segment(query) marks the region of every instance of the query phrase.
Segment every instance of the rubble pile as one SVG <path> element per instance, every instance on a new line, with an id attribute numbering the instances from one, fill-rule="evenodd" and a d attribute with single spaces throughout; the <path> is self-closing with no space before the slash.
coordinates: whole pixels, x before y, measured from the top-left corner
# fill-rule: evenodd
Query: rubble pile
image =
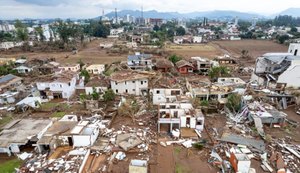
<path id="1" fill-rule="evenodd" d="M 285 139 L 273 140 L 271 144 L 269 145 L 268 150 L 270 155 L 270 159 L 271 165 L 279 170 L 284 169 L 284 171 L 286 167 L 287 171 L 285 172 L 296 172 L 296 173 L 300 171 L 300 145 L 296 145 L 292 144 L 288 138 Z"/>
<path id="2" fill-rule="evenodd" d="M 84 163 L 83 163 L 85 159 L 89 154 L 89 150 L 83 148 L 79 148 L 79 149 L 72 150 L 65 155 L 62 155 L 61 157 L 54 159 L 48 159 L 48 158 L 47 154 L 41 155 L 37 155 L 32 158 L 27 160 L 23 167 L 20 168 L 19 172 L 22 173 L 33 172 L 37 173 L 52 172 L 54 173 L 59 172 L 71 173 L 75 172 L 79 172 L 79 170 L 81 170 L 84 165 Z"/>

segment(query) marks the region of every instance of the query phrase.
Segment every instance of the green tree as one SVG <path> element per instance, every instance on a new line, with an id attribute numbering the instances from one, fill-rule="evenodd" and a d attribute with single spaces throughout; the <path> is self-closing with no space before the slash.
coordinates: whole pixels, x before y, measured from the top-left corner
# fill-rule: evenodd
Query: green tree
<path id="1" fill-rule="evenodd" d="M 115 94 L 113 90 L 111 89 L 110 89 L 106 91 L 105 92 L 103 96 L 104 101 L 113 101 L 115 98 Z"/>
<path id="2" fill-rule="evenodd" d="M 298 29 L 296 27 L 292 27 L 291 30 L 292 33 L 298 32 Z"/>
<path id="3" fill-rule="evenodd" d="M 177 28 L 176 31 L 176 35 L 181 36 L 185 35 L 186 32 L 185 29 L 181 26 Z"/>
<path id="4" fill-rule="evenodd" d="M 69 38 L 75 38 L 75 39 L 80 37 L 80 34 L 84 31 L 81 31 L 81 28 L 77 25 L 70 23 L 66 23 L 62 21 L 58 21 L 58 24 L 57 31 L 60 37 L 63 42 L 63 43 L 67 43 L 68 45 L 69 41 Z"/>
<path id="5" fill-rule="evenodd" d="M 157 32 L 158 31 L 160 30 L 159 26 L 157 25 L 156 24 L 153 28 L 153 30 Z"/>
<path id="6" fill-rule="evenodd" d="M 93 100 L 99 100 L 100 95 L 99 94 L 96 90 L 95 86 L 94 88 L 93 86 L 93 91 L 91 95 Z"/>
<path id="7" fill-rule="evenodd" d="M 45 40 L 45 36 L 44 36 L 42 27 L 39 27 L 35 28 L 35 30 L 37 34 L 39 37 L 40 41 L 44 42 L 43 41 Z"/>
<path id="8" fill-rule="evenodd" d="M 226 106 L 228 107 L 226 108 L 228 108 L 235 113 L 239 111 L 241 108 L 241 95 L 234 93 L 228 95 Z"/>
<path id="9" fill-rule="evenodd" d="M 80 75 L 80 76 L 84 77 L 84 82 L 85 84 L 88 83 L 88 82 L 90 78 L 90 76 L 87 70 L 81 70 Z"/>
<path id="10" fill-rule="evenodd" d="M 16 27 L 14 28 L 25 28 L 26 27 L 21 21 L 17 19 L 15 22 L 14 26 Z"/>
<path id="11" fill-rule="evenodd" d="M 17 33 L 16 31 L 17 37 L 17 39 L 21 41 L 27 41 L 29 37 L 28 34 L 28 30 L 25 28 L 17 28 Z"/>
<path id="12" fill-rule="evenodd" d="M 170 61 L 174 64 L 181 60 L 182 58 L 174 54 L 175 55 L 171 55 L 169 58 Z"/>
<path id="13" fill-rule="evenodd" d="M 92 31 L 92 35 L 96 37 L 101 37 L 106 38 L 110 33 L 110 29 L 105 25 L 101 22 L 97 22 L 99 23 L 92 23 L 91 26 Z"/>
<path id="14" fill-rule="evenodd" d="M 287 35 L 282 35 L 278 37 L 278 40 L 280 44 L 286 43 L 284 42 L 289 39 L 289 36 Z"/>
<path id="15" fill-rule="evenodd" d="M 230 72 L 228 68 L 224 66 L 219 66 L 217 67 L 213 67 L 209 70 L 208 75 L 211 79 L 212 81 L 216 81 L 218 79 L 216 78 L 222 77 L 226 77 L 230 75 Z"/>

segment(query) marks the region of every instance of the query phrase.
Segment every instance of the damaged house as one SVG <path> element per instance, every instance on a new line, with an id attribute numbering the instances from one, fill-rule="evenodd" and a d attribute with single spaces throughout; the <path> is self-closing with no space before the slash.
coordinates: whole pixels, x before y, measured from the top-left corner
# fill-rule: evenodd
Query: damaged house
<path id="1" fill-rule="evenodd" d="M 0 77 L 0 93 L 2 93 L 8 91 L 9 91 L 15 88 L 20 87 L 21 83 L 22 85 L 23 79 L 17 76 L 10 74 L 7 75 L 3 76 Z"/>
<path id="2" fill-rule="evenodd" d="M 77 84 L 79 86 L 83 86 L 83 79 L 80 78 L 78 74 L 68 71 L 69 72 L 65 71 L 67 72 L 51 75 L 53 76 L 48 77 L 44 77 L 37 80 L 36 84 L 38 89 L 43 97 L 51 100 L 52 99 L 69 99 L 75 92 Z"/>
<path id="3" fill-rule="evenodd" d="M 149 77 L 153 74 L 151 74 L 147 72 L 139 72 L 127 70 L 122 70 L 124 71 L 118 71 L 112 74 L 111 77 L 111 89 L 117 94 L 123 94 L 142 95 L 143 93 L 147 94 L 148 92 L 148 87 Z"/>
<path id="4" fill-rule="evenodd" d="M 73 146 L 74 142 L 73 141 L 72 134 L 71 132 L 78 123 L 77 118 L 77 116 L 73 115 L 65 115 L 63 118 L 58 121 L 54 122 L 53 123 L 51 127 L 47 129 L 39 140 L 38 139 L 37 145 L 39 152 L 42 152 L 55 149 L 60 146 Z"/>
<path id="5" fill-rule="evenodd" d="M 152 61 L 152 54 L 141 54 L 138 52 L 136 52 L 135 55 L 129 55 L 127 59 L 127 65 L 128 65 L 130 69 L 135 70 L 144 70 L 149 69 L 151 70 L 153 66 Z"/>
<path id="6" fill-rule="evenodd" d="M 213 64 L 210 60 L 206 58 L 196 57 L 191 57 L 192 60 L 196 61 L 196 70 L 200 72 L 201 73 L 206 73 L 210 70 L 213 65 Z"/>
<path id="7" fill-rule="evenodd" d="M 62 70 L 63 71 L 69 71 L 76 72 L 80 71 L 80 64 L 63 64 L 58 67 L 58 68 Z"/>
<path id="8" fill-rule="evenodd" d="M 39 119 L 17 119 L 19 120 L 14 120 L 9 123 L 5 126 L 4 127 L 0 135 L 0 153 L 8 153 L 6 154 L 10 155 L 13 153 L 20 153 L 23 147 L 27 146 L 28 147 L 32 147 L 36 145 L 36 143 L 42 136 L 48 128 L 52 125 L 52 121 L 51 120 Z"/>
<path id="9" fill-rule="evenodd" d="M 186 80 L 186 86 L 188 90 L 193 98 L 198 98 L 201 100 L 212 100 L 212 99 L 220 101 L 221 100 L 225 98 L 227 98 L 228 94 L 230 94 L 233 90 L 234 89 L 230 86 L 223 85 L 218 83 L 212 84 L 211 83 L 208 78 L 204 77 L 197 77 L 199 78 L 191 77 L 187 77 Z"/>
<path id="10" fill-rule="evenodd" d="M 161 103 L 168 103 L 177 101 L 177 96 L 179 96 L 183 94 L 182 90 L 180 88 L 176 89 L 177 88 L 172 89 L 166 88 L 155 88 L 152 90 L 153 100 L 153 104 L 156 105 L 160 104 Z"/>
<path id="11" fill-rule="evenodd" d="M 252 81 L 256 81 L 260 84 L 265 86 L 274 87 L 278 84 L 286 84 L 287 87 L 296 87 L 296 88 L 300 87 L 299 75 L 300 73 L 300 56 L 295 56 L 289 53 L 267 53 L 262 56 L 257 58 L 256 63 L 254 74 L 252 77 Z"/>
<path id="12" fill-rule="evenodd" d="M 204 117 L 200 109 L 194 109 L 191 103 L 160 103 L 158 106 L 158 132 L 161 132 L 161 130 L 166 130 L 170 132 L 171 132 L 176 129 L 178 129 L 182 130 L 182 128 L 186 128 L 195 129 L 199 131 L 202 131 L 204 127 Z"/>
<path id="13" fill-rule="evenodd" d="M 184 74 L 193 73 L 195 69 L 193 65 L 194 64 L 192 64 L 186 60 L 181 60 L 176 63 L 177 70 L 178 68 L 179 73 Z"/>

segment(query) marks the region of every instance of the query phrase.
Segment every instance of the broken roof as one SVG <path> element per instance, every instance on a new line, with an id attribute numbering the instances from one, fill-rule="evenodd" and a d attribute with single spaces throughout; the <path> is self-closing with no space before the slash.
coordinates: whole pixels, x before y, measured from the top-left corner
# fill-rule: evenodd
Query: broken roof
<path id="1" fill-rule="evenodd" d="M 18 80 L 18 81 L 23 79 L 19 77 L 11 74 L 7 74 L 9 75 L 1 76 L 0 79 L 0 85 L 1 85 L 13 80 Z"/>
<path id="2" fill-rule="evenodd" d="M 2 129 L 5 129 L 1 132 L 0 137 L 0 146 L 3 147 L 8 147 L 9 144 L 14 143 L 25 145 L 31 137 L 38 135 L 40 133 L 51 124 L 51 120 L 47 119 L 21 119 L 23 120 L 18 119 L 20 120 L 15 120 L 8 124 Z"/>
<path id="3" fill-rule="evenodd" d="M 272 62 L 279 64 L 283 61 L 285 60 L 289 61 L 296 60 L 300 60 L 300 56 L 295 56 L 289 53 L 267 53 L 263 55 L 264 58 Z"/>
<path id="4" fill-rule="evenodd" d="M 64 83 L 65 82 L 69 82 L 75 77 L 76 77 L 77 74 L 75 72 L 69 71 L 63 71 L 65 72 L 53 74 L 49 76 L 43 76 L 38 79 L 37 78 L 37 82 L 60 82 Z"/>
<path id="5" fill-rule="evenodd" d="M 84 86 L 87 87 L 108 87 L 110 86 L 109 79 L 108 79 L 104 77 L 96 77 L 89 80 L 89 82 Z"/>
<path id="6" fill-rule="evenodd" d="M 152 55 L 153 54 L 137 54 L 135 55 L 129 55 L 128 57 L 128 61 L 138 61 L 144 59 L 151 59 Z"/>
<path id="7" fill-rule="evenodd" d="M 194 66 L 189 62 L 185 60 L 181 60 L 177 62 L 176 65 L 179 69 L 180 68 L 186 66 L 193 67 L 194 69 Z"/>
<path id="8" fill-rule="evenodd" d="M 156 60 L 156 67 L 159 68 L 170 68 L 174 67 L 173 63 L 167 59 L 163 58 L 159 58 L 157 59 Z"/>
<path id="9" fill-rule="evenodd" d="M 141 72 L 129 70 L 121 70 L 123 71 L 118 71 L 112 74 L 111 76 L 111 80 L 114 81 L 120 82 L 129 81 L 137 80 L 142 79 L 148 79 L 152 74 L 153 76 L 153 73 L 145 72 Z"/>

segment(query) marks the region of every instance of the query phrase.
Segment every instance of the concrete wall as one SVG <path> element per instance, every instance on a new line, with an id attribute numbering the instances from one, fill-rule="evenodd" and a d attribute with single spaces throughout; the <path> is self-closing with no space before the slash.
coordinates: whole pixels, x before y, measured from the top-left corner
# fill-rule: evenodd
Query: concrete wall
<path id="1" fill-rule="evenodd" d="M 85 93 L 88 95 L 93 93 L 93 88 L 97 89 L 96 90 L 96 92 L 99 92 L 97 93 L 102 92 L 103 92 L 103 93 L 109 89 L 106 87 L 85 87 Z"/>
<path id="2" fill-rule="evenodd" d="M 173 102 L 176 101 L 176 97 L 177 95 L 171 95 L 171 92 L 174 91 L 180 91 L 180 94 L 177 94 L 179 95 L 183 94 L 182 93 L 181 89 L 170 89 L 156 88 L 151 91 L 153 96 L 153 104 L 156 105 L 160 104 L 161 103 Z"/>
<path id="3" fill-rule="evenodd" d="M 291 53 L 296 56 L 300 56 L 300 44 L 298 43 L 291 43 L 288 50 L 288 53 Z"/>
<path id="4" fill-rule="evenodd" d="M 131 81 L 127 81 L 121 82 L 111 81 L 111 87 L 113 91 L 117 94 L 128 94 L 137 95 L 141 95 L 141 89 L 148 89 L 148 79 L 144 78 L 146 79 L 142 79 Z"/>
<path id="5" fill-rule="evenodd" d="M 291 66 L 278 77 L 277 83 L 286 83 L 287 85 L 287 87 L 293 87 L 297 88 L 300 87 L 300 60 L 295 60 L 294 62 L 293 60 Z"/>

